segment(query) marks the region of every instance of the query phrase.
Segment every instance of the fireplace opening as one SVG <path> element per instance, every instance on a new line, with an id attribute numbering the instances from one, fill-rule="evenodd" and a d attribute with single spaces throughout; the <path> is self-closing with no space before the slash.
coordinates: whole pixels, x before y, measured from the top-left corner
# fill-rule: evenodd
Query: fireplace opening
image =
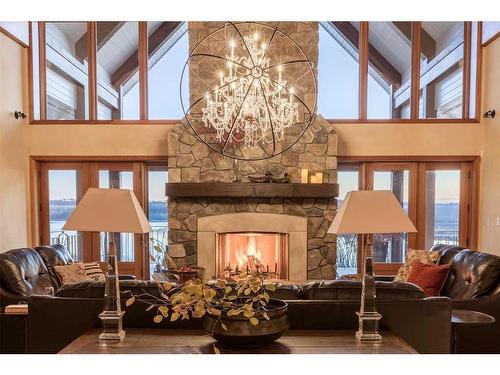
<path id="1" fill-rule="evenodd" d="M 228 277 L 243 272 L 259 271 L 266 277 L 276 279 L 288 280 L 288 234 L 283 233 L 243 232 L 241 233 L 219 233 L 216 240 L 217 250 L 217 277 Z"/>

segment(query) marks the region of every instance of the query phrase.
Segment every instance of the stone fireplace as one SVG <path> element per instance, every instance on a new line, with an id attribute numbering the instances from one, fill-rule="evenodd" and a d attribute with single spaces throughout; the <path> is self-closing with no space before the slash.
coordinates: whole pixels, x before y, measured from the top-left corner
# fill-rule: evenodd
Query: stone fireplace
<path id="1" fill-rule="evenodd" d="M 284 243 L 281 249 L 273 248 L 274 266 L 270 257 L 260 261 L 265 271 L 276 272 L 283 278 L 296 281 L 303 281 L 307 279 L 335 279 L 335 236 L 326 233 L 336 212 L 335 196 L 310 197 L 305 194 L 295 196 L 277 194 L 256 194 L 236 197 L 226 196 L 208 197 L 203 194 L 187 197 L 169 196 L 169 253 L 183 264 L 205 267 L 207 278 L 218 276 L 229 266 L 235 268 L 234 240 L 242 248 L 248 263 L 248 244 L 253 235 L 252 242 L 264 241 L 264 235 L 274 234 L 275 243 Z M 198 140 L 186 124 L 178 123 L 168 135 L 169 184 L 232 184 L 236 179 L 242 184 L 254 185 L 247 178 L 251 175 L 262 175 L 268 170 L 275 176 L 290 175 L 292 184 L 300 183 L 301 169 L 308 169 L 310 173 L 323 172 L 323 184 L 335 184 L 337 180 L 337 137 L 331 124 L 319 115 L 296 144 L 284 153 L 266 160 L 237 162 L 217 153 Z M 305 47 L 309 57 L 316 67 L 318 28 L 318 23 L 284 22 L 277 25 Z M 201 38 L 222 24 L 215 22 L 189 22 L 189 37 L 191 49 Z M 201 89 L 190 81 L 190 93 Z M 242 234 L 243 238 L 236 239 L 235 234 Z M 194 70 L 204 68 L 194 66 Z M 268 237 L 265 241 L 274 241 Z"/>

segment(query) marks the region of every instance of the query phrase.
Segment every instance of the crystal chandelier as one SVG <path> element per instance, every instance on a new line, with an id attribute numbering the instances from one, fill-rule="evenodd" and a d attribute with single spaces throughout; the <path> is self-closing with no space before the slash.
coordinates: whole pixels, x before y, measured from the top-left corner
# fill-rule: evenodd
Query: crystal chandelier
<path id="1" fill-rule="evenodd" d="M 287 81 L 282 78 L 282 65 L 278 66 L 279 75 L 277 81 L 271 80 L 267 71 L 270 66 L 270 58 L 266 56 L 266 43 L 259 43 L 259 35 L 256 31 L 252 36 L 244 36 L 243 41 L 249 50 L 249 56 L 236 56 L 234 52 L 236 44 L 234 40 L 229 41 L 231 54 L 227 58 L 227 72 L 219 71 L 220 85 L 215 89 L 213 94 L 206 93 L 206 104 L 202 111 L 202 120 L 206 127 L 211 127 L 217 131 L 216 139 L 221 142 L 225 139 L 226 133 L 230 135 L 232 141 L 244 143 L 244 147 L 254 148 L 262 141 L 269 143 L 283 140 L 285 130 L 298 121 L 299 117 L 299 111 L 298 104 L 294 98 L 294 87 L 287 88 Z M 251 66 L 250 75 L 242 66 Z"/>
<path id="2" fill-rule="evenodd" d="M 214 151 L 231 158 L 242 160 L 263 160 L 277 155 L 289 149 L 301 138 L 315 118 L 317 93 L 317 87 L 314 65 L 299 44 L 277 27 L 257 22 L 244 22 L 236 23 L 228 22 L 201 39 L 192 49 L 182 71 L 180 85 L 180 98 L 186 122 L 196 137 Z M 301 32 L 307 29 L 301 23 Z"/>

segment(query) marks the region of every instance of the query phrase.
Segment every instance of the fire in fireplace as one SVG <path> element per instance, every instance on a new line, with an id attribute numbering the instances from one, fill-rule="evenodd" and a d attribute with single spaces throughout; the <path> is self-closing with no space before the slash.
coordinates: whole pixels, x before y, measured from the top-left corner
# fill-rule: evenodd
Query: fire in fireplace
<path id="1" fill-rule="evenodd" d="M 227 277 L 242 272 L 258 271 L 264 273 L 268 278 L 288 279 L 288 234 L 280 233 L 262 233 L 247 232 L 243 233 L 219 233 L 217 236 L 217 277 Z"/>

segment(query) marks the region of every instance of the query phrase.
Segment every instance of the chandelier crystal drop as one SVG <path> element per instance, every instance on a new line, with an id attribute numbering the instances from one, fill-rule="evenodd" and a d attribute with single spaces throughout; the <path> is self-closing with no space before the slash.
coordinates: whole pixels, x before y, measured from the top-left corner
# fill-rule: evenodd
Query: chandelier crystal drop
<path id="1" fill-rule="evenodd" d="M 270 77 L 271 60 L 266 54 L 268 46 L 264 42 L 260 42 L 258 33 L 242 36 L 248 52 L 248 56 L 239 56 L 235 55 L 236 40 L 229 40 L 230 55 L 226 57 L 226 70 L 219 72 L 220 84 L 211 92 L 206 92 L 205 103 L 202 109 L 202 121 L 207 128 L 213 128 L 216 132 L 216 140 L 224 143 L 229 136 L 229 141 L 241 143 L 247 148 L 255 148 L 262 142 L 268 143 L 279 142 L 284 138 L 285 130 L 299 121 L 299 105 L 296 99 L 293 87 L 287 88 L 288 82 L 282 78 L 283 66 L 279 65 L 277 80 Z"/>

